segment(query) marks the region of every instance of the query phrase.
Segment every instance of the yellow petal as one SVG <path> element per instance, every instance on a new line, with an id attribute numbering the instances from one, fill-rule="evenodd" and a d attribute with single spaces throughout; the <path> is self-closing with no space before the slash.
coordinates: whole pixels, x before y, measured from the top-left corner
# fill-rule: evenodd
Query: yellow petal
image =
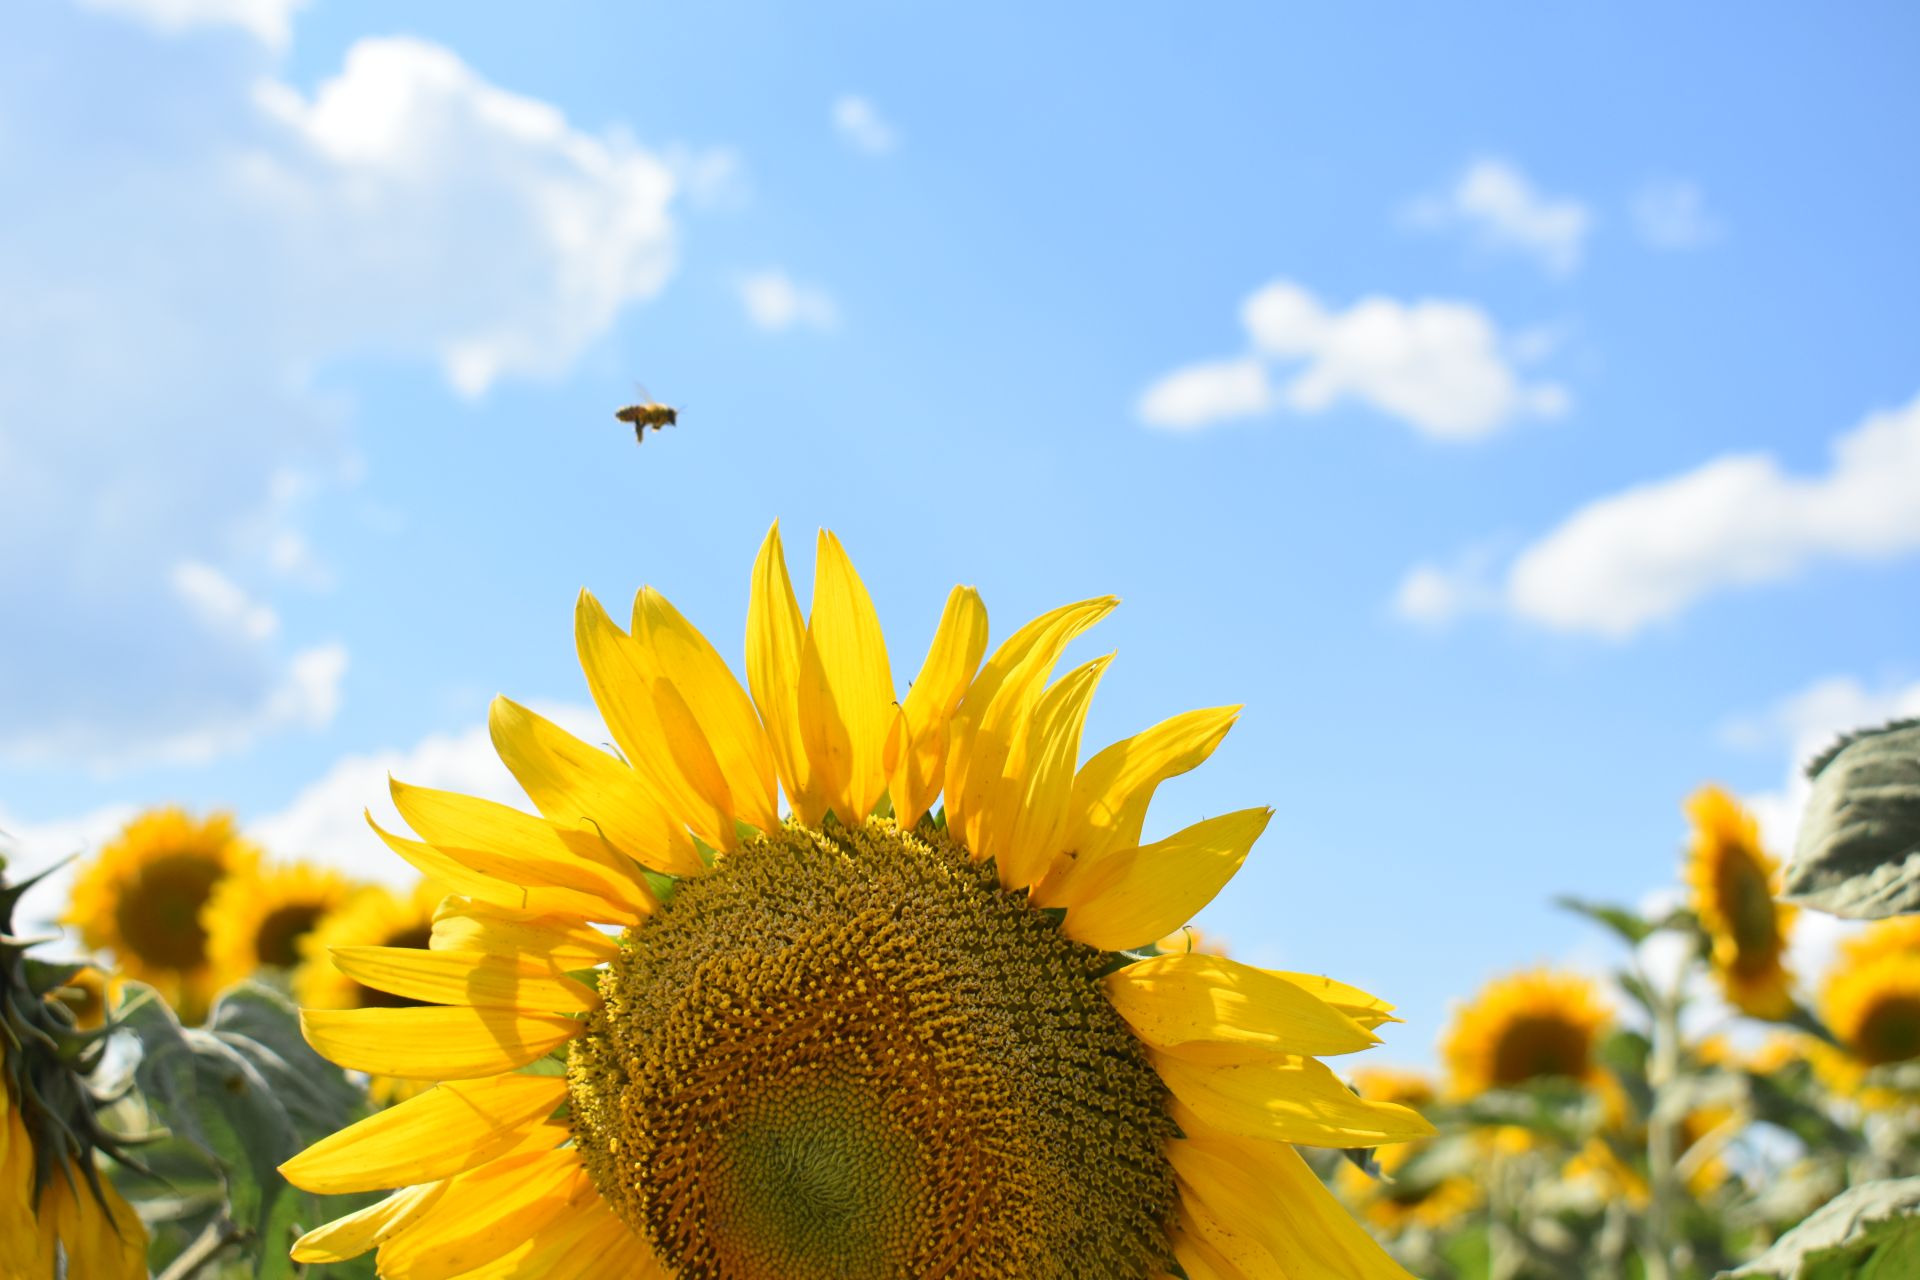
<path id="1" fill-rule="evenodd" d="M 798 692 L 806 628 L 792 587 L 776 520 L 771 526 L 756 559 L 748 615 L 746 661 L 750 690 L 768 735 L 781 782 L 794 815 L 807 825 L 817 825 L 825 809 L 815 795 L 800 724 Z"/>
<path id="2" fill-rule="evenodd" d="M 400 947 L 357 946 L 332 948 L 331 954 L 337 969 L 367 987 L 434 1004 L 526 1010 L 533 1012 L 587 1012 L 600 1006 L 599 993 L 546 963 L 496 956 L 480 951 L 467 952 Z"/>
<path id="3" fill-rule="evenodd" d="M 1075 776 L 1068 804 L 1068 825 L 1060 844 L 1068 855 L 1035 893 L 1034 901 L 1042 905 L 1057 905 L 1073 897 L 1072 881 L 1111 854 L 1137 845 L 1150 803 L 1159 784 L 1203 764 L 1234 724 L 1240 708 L 1236 706 L 1192 711 L 1171 718 L 1142 733 L 1113 744 L 1096 754 Z"/>
<path id="4" fill-rule="evenodd" d="M 565 1211 L 578 1193 L 596 1194 L 575 1149 L 564 1148 L 501 1158 L 448 1180 L 445 1192 L 430 1209 L 380 1245 L 379 1268 L 383 1280 L 448 1280 L 495 1260 Z"/>
<path id="5" fill-rule="evenodd" d="M 526 1239 L 490 1263 L 461 1275 L 458 1280 L 522 1280 L 526 1277 L 566 1276 L 568 1280 L 670 1280 L 645 1241 L 632 1234 L 597 1194 L 568 1207 Z"/>
<path id="6" fill-rule="evenodd" d="M 1111 855 L 1077 884 L 1077 900 L 1069 902 L 1063 930 L 1069 937 L 1107 951 L 1139 946 L 1173 931 L 1212 900 L 1237 871 L 1270 818 L 1272 810 L 1257 807 L 1198 822 L 1161 841 Z"/>
<path id="7" fill-rule="evenodd" d="M 1021 766 L 1021 795 L 1004 849 L 987 846 L 973 849 L 973 853 L 994 857 L 1002 886 L 1010 890 L 1023 889 L 1041 876 L 1058 850 L 1067 823 L 1067 809 L 1084 723 L 1096 688 L 1113 654 L 1087 663 L 1064 676 L 1042 695 L 1031 719 Z"/>
<path id="8" fill-rule="evenodd" d="M 654 670 L 650 652 L 612 622 L 596 598 L 583 590 L 576 607 L 576 648 L 597 708 L 635 773 L 644 780 L 662 807 L 714 848 L 732 848 L 738 843 L 719 766 L 684 701 Z"/>
<path id="9" fill-rule="evenodd" d="M 1274 975 L 1295 985 L 1331 1005 L 1360 1025 L 1370 1030 L 1386 1023 L 1401 1021 L 1392 1016 L 1396 1006 L 1347 984 L 1319 975 L 1281 971 L 1273 971 Z"/>
<path id="10" fill-rule="evenodd" d="M 1377 1146 L 1431 1136 L 1434 1127 L 1414 1110 L 1397 1104 L 1364 1100 L 1352 1092 L 1324 1064 L 1308 1057 L 1278 1057 L 1257 1063 L 1208 1066 L 1150 1048 L 1149 1055 L 1168 1090 L 1207 1128 L 1235 1136 L 1336 1148 Z"/>
<path id="11" fill-rule="evenodd" d="M 725 783 L 732 817 L 762 831 L 778 826 L 774 761 L 768 738 L 749 698 L 715 648 L 657 592 L 644 587 L 635 598 L 632 636 L 650 655 L 654 667 L 676 690 L 690 710 L 712 752 Z"/>
<path id="12" fill-rule="evenodd" d="M 468 1079 L 516 1070 L 573 1038 L 585 1025 L 573 1019 L 553 1014 L 529 1014 L 510 1009 L 423 1007 L 301 1011 L 301 1021 L 304 1037 L 317 1051 L 342 1066 L 371 1073 L 430 1080 Z"/>
<path id="13" fill-rule="evenodd" d="M 489 729 L 499 756 L 543 815 L 559 825 L 597 830 L 615 850 L 655 870 L 674 875 L 698 874 L 706 870 L 686 829 L 662 808 L 649 787 L 624 762 L 582 741 L 537 714 L 501 696 L 490 706 Z"/>
<path id="14" fill-rule="evenodd" d="M 362 1210 L 333 1221 L 305 1234 L 292 1246 L 291 1257 L 296 1262 L 318 1264 L 345 1262 L 366 1253 L 424 1213 L 439 1197 L 446 1185 L 441 1181 L 406 1188 Z"/>
<path id="15" fill-rule="evenodd" d="M 1000 646 L 974 679 L 951 721 L 945 790 L 948 825 L 978 857 L 982 848 L 1005 843 L 995 837 L 1011 828 L 1020 798 L 1017 783 L 1033 712 L 1055 664 L 1071 640 L 1110 611 L 1118 602 L 1109 596 L 1059 608 L 1027 624 Z"/>
<path id="16" fill-rule="evenodd" d="M 1334 1197 L 1294 1150 L 1282 1143 L 1236 1141 L 1229 1139 L 1182 1139 L 1167 1144 L 1167 1156 L 1183 1186 L 1206 1205 L 1217 1220 L 1254 1239 L 1275 1260 L 1288 1280 L 1411 1280 Z"/>
<path id="17" fill-rule="evenodd" d="M 812 610 L 801 658 L 799 686 L 800 725 L 813 780 L 822 800 L 844 823 L 856 824 L 864 820 L 886 790 L 885 745 L 893 717 L 894 689 L 882 631 L 870 597 L 836 537 L 822 529 L 817 543 Z"/>
<path id="18" fill-rule="evenodd" d="M 1378 1038 L 1330 1005 L 1275 975 L 1219 956 L 1187 953 L 1157 956 L 1125 967 L 1102 980 L 1110 1002 L 1144 1042 L 1170 1052 L 1192 1056 L 1192 1048 L 1215 1050 L 1210 1060 L 1255 1059 L 1268 1054 L 1324 1055 L 1353 1052 L 1379 1043 Z"/>
<path id="19" fill-rule="evenodd" d="M 71 1166 L 53 1173 L 40 1199 L 41 1240 L 43 1249 L 56 1236 L 66 1252 L 66 1276 L 103 1280 L 147 1280 L 145 1226 L 118 1191 L 103 1176 L 98 1183 L 107 1205 L 97 1199 L 79 1168 Z M 36 1266 L 36 1275 L 55 1276 L 56 1272 L 50 1256 Z"/>
<path id="20" fill-rule="evenodd" d="M 524 913 L 459 895 L 444 898 L 434 916 L 429 946 L 432 950 L 473 951 L 540 962 L 565 971 L 590 968 L 609 963 L 619 955 L 618 940 L 576 919 Z"/>
<path id="21" fill-rule="evenodd" d="M 393 778 L 389 786 L 396 808 L 419 836 L 443 854 L 492 879 L 527 887 L 526 901 L 501 904 L 531 910 L 576 913 L 590 920 L 626 924 L 636 923 L 658 905 L 632 860 L 614 851 L 593 831 L 561 827 L 535 816 L 489 800 L 454 792 L 409 785 Z"/>
<path id="22" fill-rule="evenodd" d="M 568 1100 L 564 1077 L 509 1074 L 481 1080 L 443 1083 L 320 1140 L 281 1166 L 280 1171 L 293 1185 L 321 1194 L 349 1193 L 438 1181 L 497 1158 L 516 1148 L 526 1135 Z"/>
<path id="23" fill-rule="evenodd" d="M 932 808 L 943 786 L 948 737 L 948 725 L 980 663 L 988 637 L 988 613 L 974 588 L 957 586 L 951 590 L 927 657 L 902 703 L 908 742 L 890 778 L 895 814 L 903 826 L 910 826 Z"/>
<path id="24" fill-rule="evenodd" d="M 1229 1280 L 1290 1280 L 1265 1250 L 1249 1237 L 1224 1226 L 1194 1194 L 1183 1189 L 1169 1236 L 1176 1258 L 1188 1272 L 1190 1280 L 1205 1280 L 1209 1277 L 1222 1277 Z"/>

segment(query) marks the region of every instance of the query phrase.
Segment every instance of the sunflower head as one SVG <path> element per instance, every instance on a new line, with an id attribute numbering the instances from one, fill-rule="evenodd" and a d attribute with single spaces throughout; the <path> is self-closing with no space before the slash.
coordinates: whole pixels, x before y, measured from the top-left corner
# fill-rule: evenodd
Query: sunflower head
<path id="1" fill-rule="evenodd" d="M 80 1029 L 73 1008 L 57 995 L 82 969 L 34 965 L 27 960 L 31 944 L 13 935 L 12 913 L 28 884 L 8 886 L 0 858 L 0 1240 L 7 1244 L 7 1260 L 32 1267 L 19 1275 L 71 1275 L 123 1280 L 145 1277 L 146 1232 L 131 1208 L 98 1170 L 96 1154 L 128 1159 L 122 1142 L 100 1124 L 88 1079 L 98 1066 L 106 1042 L 97 1032 Z"/>
<path id="2" fill-rule="evenodd" d="M 1458 1010 L 1441 1046 L 1452 1096 L 1466 1098 L 1492 1089 L 1516 1087 L 1535 1080 L 1561 1078 L 1596 1086 L 1603 1078 L 1596 1059 L 1599 1042 L 1611 1021 L 1611 1012 L 1592 979 L 1576 974 L 1535 971 L 1508 976 L 1489 982 L 1473 1000 Z"/>
<path id="3" fill-rule="evenodd" d="M 351 940 L 323 924 L 308 947 L 386 1003 L 310 988 L 308 1040 L 345 1067 L 441 1084 L 313 1147 L 284 1168 L 294 1183 L 323 1192 L 399 1188 L 386 1202 L 304 1237 L 295 1257 L 328 1262 L 378 1243 L 384 1272 L 450 1256 L 502 1278 L 553 1274 L 561 1259 L 596 1258 L 602 1275 L 802 1280 L 930 1275 L 992 1279 L 1278 1273 L 1281 1258 L 1371 1280 L 1402 1276 L 1289 1145 L 1374 1146 L 1432 1132 L 1413 1109 L 1356 1097 L 1317 1058 L 1370 1047 L 1391 1006 L 1329 979 L 1257 969 L 1165 941 L 1226 884 L 1268 821 L 1264 807 L 1223 814 L 1151 841 L 1142 833 L 1155 787 L 1205 760 L 1233 723 L 1233 707 L 1184 714 L 1080 762 L 1080 731 L 1107 658 L 1052 676 L 1069 642 L 1113 607 L 1104 598 L 1054 610 L 987 653 L 986 612 L 970 588 L 952 591 L 925 664 L 900 699 L 872 604 L 836 540 L 819 540 L 811 618 L 801 614 L 774 531 L 753 574 L 744 689 L 712 646 L 656 592 L 641 590 L 627 629 L 583 595 L 575 642 L 616 756 L 503 699 L 492 710 L 494 744 L 539 813 L 395 782 L 394 804 L 418 838 L 379 831 L 391 848 L 449 891 L 426 937 Z"/>
<path id="4" fill-rule="evenodd" d="M 1694 830 L 1685 871 L 1693 908 L 1710 940 L 1714 972 L 1728 1000 L 1743 1011 L 1759 1018 L 1782 1019 L 1793 1011 L 1792 978 L 1783 961 L 1795 909 L 1774 899 L 1779 887 L 1778 863 L 1761 846 L 1757 821 L 1721 788 L 1707 785 L 1694 794 L 1686 805 Z"/>
<path id="5" fill-rule="evenodd" d="M 1886 954 L 1844 969 L 1825 984 L 1821 1008 L 1827 1025 L 1855 1059 L 1870 1068 L 1920 1058 L 1920 953 Z"/>
<path id="6" fill-rule="evenodd" d="M 356 886 L 339 872 L 300 862 L 283 865 L 261 865 L 245 873 L 229 876 L 217 887 L 203 915 L 211 961 L 220 972 L 236 978 L 262 968 L 293 969 L 303 961 L 302 941 L 318 924 L 352 897 Z"/>
<path id="7" fill-rule="evenodd" d="M 258 850 L 237 835 L 232 815 L 217 813 L 199 820 L 178 808 L 160 808 L 135 817 L 75 878 L 69 909 L 61 922 L 77 927 L 86 946 L 111 953 L 121 976 L 155 986 L 188 1023 L 200 1020 L 225 976 L 212 963 L 203 913 L 224 878 L 252 869 Z"/>

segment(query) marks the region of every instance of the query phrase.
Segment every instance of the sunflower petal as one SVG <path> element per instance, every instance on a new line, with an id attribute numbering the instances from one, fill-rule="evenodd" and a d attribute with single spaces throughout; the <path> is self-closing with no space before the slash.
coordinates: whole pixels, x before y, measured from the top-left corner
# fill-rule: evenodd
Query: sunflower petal
<path id="1" fill-rule="evenodd" d="M 502 1158 L 447 1180 L 445 1192 L 428 1211 L 380 1244 L 379 1269 L 384 1280 L 448 1280 L 495 1260 L 565 1211 L 584 1183 L 589 1194 L 592 1185 L 575 1149 L 563 1148 Z"/>
<path id="2" fill-rule="evenodd" d="M 1236 873 L 1271 817 L 1271 809 L 1253 808 L 1198 822 L 1159 842 L 1111 855 L 1079 883 L 1076 899 L 1069 902 L 1063 932 L 1074 939 L 1105 950 L 1119 950 L 1145 943 L 1173 931 L 1205 906 Z"/>
<path id="3" fill-rule="evenodd" d="M 331 954 L 337 968 L 365 986 L 420 1001 L 444 1005 L 525 1010 L 536 1012 L 588 1012 L 602 1004 L 598 992 L 547 964 L 496 956 L 480 951 L 431 950 L 408 947 L 357 946 L 332 948 Z"/>
<path id="4" fill-rule="evenodd" d="M 794 815 L 804 823 L 816 826 L 825 810 L 815 795 L 799 715 L 798 690 L 807 630 L 788 574 L 777 519 L 769 530 L 756 559 L 748 614 L 746 664 L 752 697 L 766 729 L 781 782 Z"/>
<path id="5" fill-rule="evenodd" d="M 507 1154 L 568 1099 L 564 1077 L 508 1074 L 481 1080 L 443 1083 L 322 1139 L 279 1167 L 282 1174 L 293 1185 L 321 1194 L 351 1193 L 441 1180 Z"/>
<path id="6" fill-rule="evenodd" d="M 1177 1259 L 1188 1272 L 1190 1280 L 1204 1280 L 1215 1276 L 1230 1280 L 1291 1280 L 1289 1273 L 1283 1272 L 1268 1253 L 1253 1240 L 1224 1226 L 1192 1192 L 1182 1188 L 1169 1238 Z"/>
<path id="7" fill-rule="evenodd" d="M 534 712 L 500 696 L 490 706 L 489 727 L 497 753 L 543 816 L 556 823 L 573 827 L 593 827 L 620 853 L 660 872 L 677 875 L 700 874 L 705 868 L 687 831 L 662 808 L 649 787 L 624 762 L 584 742 Z"/>
<path id="8" fill-rule="evenodd" d="M 1272 975 L 1297 986 L 1329 1004 L 1366 1029 L 1372 1030 L 1386 1023 L 1401 1021 L 1393 1015 L 1396 1006 L 1350 985 L 1320 975 L 1272 970 Z"/>
<path id="9" fill-rule="evenodd" d="M 429 945 L 432 950 L 485 952 L 492 955 L 546 963 L 565 971 L 590 968 L 609 963 L 619 955 L 618 940 L 576 919 L 520 912 L 456 894 L 443 900 L 434 914 Z"/>
<path id="10" fill-rule="evenodd" d="M 812 612 L 801 657 L 799 687 L 800 725 L 815 782 L 824 804 L 845 822 L 858 823 L 873 809 L 886 789 L 885 749 L 895 696 L 883 635 L 872 601 L 837 537 L 822 529 L 817 542 Z"/>
<path id="11" fill-rule="evenodd" d="M 1276 1057 L 1258 1063 L 1215 1065 L 1197 1063 L 1154 1049 L 1148 1054 L 1172 1095 L 1206 1128 L 1234 1136 L 1337 1148 L 1378 1146 L 1432 1136 L 1434 1127 L 1410 1107 L 1359 1098 L 1323 1064 L 1310 1057 Z"/>
<path id="12" fill-rule="evenodd" d="M 1195 1048 L 1231 1052 L 1250 1060 L 1270 1054 L 1322 1055 L 1355 1052 L 1379 1043 L 1379 1038 L 1324 1001 L 1275 975 L 1219 956 L 1191 953 L 1156 956 L 1125 967 L 1102 980 L 1110 1002 L 1144 1042 L 1179 1055 Z"/>
<path id="13" fill-rule="evenodd" d="M 423 1007 L 301 1011 L 302 1031 L 310 1046 L 339 1065 L 371 1073 L 430 1080 L 470 1079 L 519 1069 L 576 1036 L 585 1025 L 574 1019 L 547 1013 L 527 1014 L 512 1009 Z"/>
<path id="14" fill-rule="evenodd" d="M 1067 805 L 1077 763 L 1082 732 L 1095 690 L 1114 655 L 1110 654 L 1087 663 L 1064 676 L 1043 694 L 1037 705 L 1028 730 L 1022 794 L 1005 849 L 986 848 L 974 850 L 994 857 L 1003 887 L 1013 891 L 1028 886 L 1044 872 L 1057 850 L 1069 816 Z"/>
<path id="15" fill-rule="evenodd" d="M 943 786 L 949 722 L 982 660 L 988 636 L 988 613 L 974 588 L 955 586 L 950 593 L 926 659 L 902 703 L 907 735 L 905 750 L 890 776 L 895 812 L 903 826 L 910 826 L 931 809 Z"/>
<path id="16" fill-rule="evenodd" d="M 303 1235 L 292 1248 L 291 1257 L 296 1262 L 315 1264 L 346 1262 L 368 1252 L 431 1208 L 445 1189 L 445 1182 L 433 1182 L 406 1188 L 362 1210 L 335 1220 Z"/>
<path id="17" fill-rule="evenodd" d="M 1206 1205 L 1218 1221 L 1233 1223 L 1235 1230 L 1253 1238 L 1275 1260 L 1288 1280 L 1412 1280 L 1409 1276 L 1335 1199 L 1332 1194 L 1292 1148 L 1282 1143 L 1190 1138 L 1169 1142 L 1166 1154 L 1184 1188 Z"/>

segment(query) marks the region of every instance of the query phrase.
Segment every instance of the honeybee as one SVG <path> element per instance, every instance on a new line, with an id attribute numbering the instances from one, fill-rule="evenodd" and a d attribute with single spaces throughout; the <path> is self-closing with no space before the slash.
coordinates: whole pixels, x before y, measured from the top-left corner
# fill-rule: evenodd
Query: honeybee
<path id="1" fill-rule="evenodd" d="M 615 419 L 633 425 L 637 443 L 643 443 L 646 430 L 650 428 L 657 430 L 670 425 L 677 425 L 677 409 L 667 405 L 644 401 L 617 410 Z"/>

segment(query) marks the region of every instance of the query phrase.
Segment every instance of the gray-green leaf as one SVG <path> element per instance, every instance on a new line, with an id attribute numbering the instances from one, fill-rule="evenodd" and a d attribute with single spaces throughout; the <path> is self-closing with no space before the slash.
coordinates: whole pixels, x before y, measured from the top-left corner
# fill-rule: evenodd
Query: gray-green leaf
<path id="1" fill-rule="evenodd" d="M 1920 723 L 1909 721 L 1861 733 L 1819 764 L 1786 879 L 1784 898 L 1849 919 L 1873 919 L 1920 910 Z"/>
<path id="2" fill-rule="evenodd" d="M 1845 1191 L 1780 1238 L 1760 1258 L 1722 1276 L 1722 1280 L 1738 1277 L 1775 1277 L 1779 1280 L 1900 1280 L 1920 1274 L 1920 1194 L 1920 1177 L 1868 1182 Z"/>

